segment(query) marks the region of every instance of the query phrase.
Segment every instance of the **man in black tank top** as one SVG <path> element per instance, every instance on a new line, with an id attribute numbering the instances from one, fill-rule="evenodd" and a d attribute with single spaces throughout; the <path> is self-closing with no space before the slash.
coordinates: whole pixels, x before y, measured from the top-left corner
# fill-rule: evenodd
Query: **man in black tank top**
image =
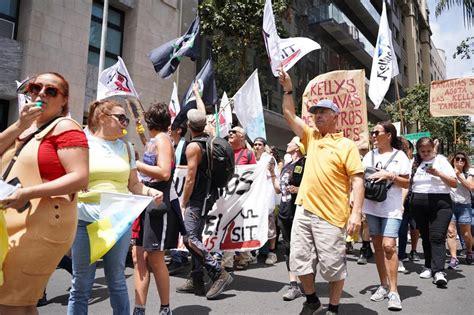
<path id="1" fill-rule="evenodd" d="M 233 281 L 232 277 L 226 271 L 222 269 L 218 261 L 207 251 L 206 247 L 202 242 L 202 234 L 206 219 L 206 213 L 204 207 L 208 208 L 212 206 L 211 204 L 204 204 L 208 193 L 208 181 L 210 180 L 206 175 L 209 167 L 207 163 L 206 149 L 202 142 L 193 141 L 186 147 L 186 156 L 188 164 L 188 170 L 182 196 L 182 206 L 185 210 L 184 221 L 187 234 L 183 239 L 185 245 L 192 255 L 192 261 L 193 265 L 191 275 L 184 285 L 176 288 L 177 292 L 184 293 L 193 293 L 197 295 L 206 295 L 207 299 L 214 299 L 221 294 L 225 287 Z M 195 109 L 190 109 L 187 114 L 188 122 L 188 127 L 191 133 L 192 139 L 196 139 L 208 137 L 208 135 L 203 132 L 206 125 L 206 118 L 205 114 Z M 204 267 L 213 282 L 211 288 L 205 294 L 203 275 Z"/>

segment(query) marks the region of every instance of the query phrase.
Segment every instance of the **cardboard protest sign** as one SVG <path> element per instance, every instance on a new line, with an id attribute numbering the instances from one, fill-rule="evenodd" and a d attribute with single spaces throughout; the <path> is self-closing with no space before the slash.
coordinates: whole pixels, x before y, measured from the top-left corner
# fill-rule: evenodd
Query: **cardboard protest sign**
<path id="1" fill-rule="evenodd" d="M 344 136 L 355 141 L 359 148 L 368 148 L 369 144 L 369 138 L 367 120 L 367 106 L 365 88 L 365 70 L 343 70 L 341 71 L 335 71 L 319 75 L 309 82 L 304 91 L 302 101 L 302 118 L 309 126 L 314 128 L 311 115 L 308 111 L 308 109 L 322 99 L 328 99 L 334 102 L 338 107 L 340 111 L 337 125 L 338 129 L 344 133 Z"/>
<path id="2" fill-rule="evenodd" d="M 470 77 L 468 78 L 462 78 L 438 81 L 432 81 L 430 91 L 430 112 L 433 117 L 462 116 L 467 116 L 474 115 L 474 77 Z"/>

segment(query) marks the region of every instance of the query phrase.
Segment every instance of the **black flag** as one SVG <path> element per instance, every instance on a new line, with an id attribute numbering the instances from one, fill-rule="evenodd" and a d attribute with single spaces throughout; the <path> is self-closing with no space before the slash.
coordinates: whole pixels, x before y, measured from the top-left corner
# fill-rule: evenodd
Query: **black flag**
<path id="1" fill-rule="evenodd" d="M 199 90 L 204 104 L 209 105 L 213 105 L 218 101 L 216 84 L 214 78 L 212 62 L 208 59 L 189 87 L 182 100 L 181 105 L 181 109 L 175 119 L 173 123 L 173 127 L 180 126 L 187 118 L 187 112 L 193 108 L 197 108 L 195 96 L 194 96 L 192 87 L 195 81 L 199 86 Z"/>
<path id="2" fill-rule="evenodd" d="M 195 20 L 193 21 L 188 30 L 183 36 L 172 40 L 161 46 L 153 50 L 149 54 L 149 58 L 153 64 L 155 71 L 164 79 L 169 78 L 176 70 L 182 58 L 186 56 L 194 60 L 198 55 L 197 44 L 199 41 L 199 22 L 200 24 L 199 16 L 196 16 Z"/>

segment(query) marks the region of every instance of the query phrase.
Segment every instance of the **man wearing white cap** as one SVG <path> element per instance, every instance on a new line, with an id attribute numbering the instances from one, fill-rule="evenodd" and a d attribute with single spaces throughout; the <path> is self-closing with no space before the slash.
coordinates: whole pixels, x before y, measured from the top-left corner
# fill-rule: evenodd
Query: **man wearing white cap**
<path id="1" fill-rule="evenodd" d="M 296 200 L 297 208 L 294 219 L 291 236 L 290 269 L 298 275 L 303 287 L 306 297 L 301 314 L 315 314 L 321 307 L 321 303 L 316 295 L 314 283 L 316 267 L 319 263 L 321 276 L 329 282 L 329 306 L 326 314 L 337 314 L 345 278 L 347 274 L 345 255 L 345 233 L 351 234 L 356 233 L 360 227 L 361 221 L 362 205 L 364 198 L 363 168 L 356 145 L 353 141 L 344 137 L 342 132 L 338 132 L 336 127 L 339 109 L 331 100 L 321 100 L 307 110 L 313 115 L 315 129 L 310 128 L 295 112 L 295 105 L 292 96 L 292 82 L 287 73 L 281 69 L 279 79 L 283 92 L 283 111 L 285 119 L 295 134 L 300 137 L 307 153 L 305 169 Z M 352 186 L 354 200 L 352 210 L 349 205 L 349 194 Z"/>

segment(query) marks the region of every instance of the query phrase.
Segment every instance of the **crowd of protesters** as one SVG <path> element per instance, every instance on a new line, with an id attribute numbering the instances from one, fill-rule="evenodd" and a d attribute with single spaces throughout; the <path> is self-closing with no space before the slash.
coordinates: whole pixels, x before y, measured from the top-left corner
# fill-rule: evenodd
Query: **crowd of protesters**
<path id="1" fill-rule="evenodd" d="M 418 237 L 422 239 L 424 267 L 418 277 L 431 280 L 438 287 L 447 288 L 446 261 L 446 243 L 450 256 L 447 268 L 457 269 L 460 262 L 457 249 L 458 237 L 465 252 L 465 264 L 473 264 L 473 254 L 471 193 L 474 189 L 474 177 L 468 155 L 457 151 L 449 159 L 438 153 L 436 143 L 430 138 L 420 138 L 414 146 L 398 134 L 393 124 L 386 122 L 377 123 L 370 132 L 371 150 L 360 150 L 336 128 L 340 108 L 328 100 L 322 100 L 307 109 L 314 121 L 313 129 L 296 115 L 291 78 L 282 70 L 279 77 L 283 92 L 282 110 L 287 123 L 295 135 L 287 145 L 284 159 L 279 158 L 278 151 L 263 138 L 248 139 L 245 129 L 234 125 L 227 137 L 237 166 L 265 163 L 267 182 L 264 198 L 268 198 L 268 242 L 260 250 L 210 253 L 201 240 L 207 213 L 214 204 L 217 194 L 209 190 L 207 139 L 211 133 L 197 84 L 192 87 L 199 108 L 188 110 L 186 123 L 172 127 L 168 106 L 163 103 L 152 104 L 144 117 L 151 138 L 146 143 L 142 161 L 136 159 L 133 146 L 122 138 L 129 122 L 125 109 L 116 101 L 95 101 L 90 104 L 86 132 L 73 119 L 67 118 L 69 83 L 58 73 L 42 73 L 29 82 L 26 89 L 33 100 L 21 109 L 18 121 L 1 133 L 2 178 L 20 180 L 22 187 L 0 202 L 4 212 L 10 250 L 3 264 L 5 282 L 0 288 L 0 314 L 35 314 L 38 301 L 44 294 L 48 279 L 71 248 L 72 278 L 67 314 L 86 314 L 95 276 L 96 263 L 90 264 L 90 249 L 87 225 L 99 219 L 100 191 L 152 196 L 153 200 L 132 226 L 102 258 L 113 314 L 145 314 L 150 279 L 153 274 L 161 304 L 159 315 L 173 314 L 170 299 L 170 274 L 182 272 L 191 260 L 191 270 L 184 284 L 177 287 L 177 291 L 215 299 L 233 282 L 235 269 L 244 270 L 261 259 L 268 266 L 278 262 L 277 249 L 280 232 L 289 281 L 288 289 L 281 298 L 287 302 L 304 296 L 302 314 L 314 314 L 323 308 L 314 284 L 317 264 L 321 275 L 329 284 L 329 304 L 325 314 L 337 314 L 347 271 L 346 255 L 353 252 L 353 241 L 362 238 L 358 264 L 365 264 L 374 255 L 379 279 L 372 279 L 377 286 L 370 298 L 374 302 L 388 301 L 388 310 L 402 310 L 398 284 L 399 273 L 407 271 L 403 262 L 421 260 L 417 248 Z M 125 276 L 125 259 L 131 248 L 133 259 L 135 294 L 133 310 L 130 305 Z M 187 166 L 187 173 L 180 204 L 173 184 L 174 168 Z M 383 183 L 386 195 L 378 199 L 367 193 L 366 184 Z M 176 251 L 180 233 L 187 251 Z M 208 287 L 204 281 L 205 273 L 212 280 Z M 409 233 L 412 251 L 406 253 Z M 164 259 L 168 250 L 171 258 L 168 266 Z"/>

